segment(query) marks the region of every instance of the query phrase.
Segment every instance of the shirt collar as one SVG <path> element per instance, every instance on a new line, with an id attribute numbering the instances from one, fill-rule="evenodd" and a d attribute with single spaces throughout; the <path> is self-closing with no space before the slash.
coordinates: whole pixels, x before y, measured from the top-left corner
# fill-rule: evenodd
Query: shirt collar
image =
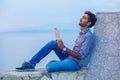
<path id="1" fill-rule="evenodd" d="M 81 34 L 79 35 L 85 34 L 91 30 L 88 28 L 87 28 L 82 31 L 81 30 L 79 34 Z"/>

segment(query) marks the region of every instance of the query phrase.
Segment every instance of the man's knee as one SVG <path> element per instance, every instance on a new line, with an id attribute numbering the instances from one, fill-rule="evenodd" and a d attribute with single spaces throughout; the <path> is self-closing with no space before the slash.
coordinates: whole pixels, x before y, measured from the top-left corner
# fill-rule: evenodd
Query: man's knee
<path id="1" fill-rule="evenodd" d="M 57 41 L 56 40 L 52 40 L 47 44 L 50 44 L 52 47 L 57 46 Z"/>
<path id="2" fill-rule="evenodd" d="M 54 72 L 55 66 L 55 64 L 53 64 L 57 61 L 55 60 L 51 61 L 46 65 L 46 70 L 49 72 Z"/>
<path id="3" fill-rule="evenodd" d="M 54 44 L 58 42 L 55 40 L 52 40 L 49 42 Z"/>
<path id="4" fill-rule="evenodd" d="M 46 70 L 49 72 L 51 72 L 52 71 L 51 66 L 51 62 L 49 62 L 46 66 Z"/>

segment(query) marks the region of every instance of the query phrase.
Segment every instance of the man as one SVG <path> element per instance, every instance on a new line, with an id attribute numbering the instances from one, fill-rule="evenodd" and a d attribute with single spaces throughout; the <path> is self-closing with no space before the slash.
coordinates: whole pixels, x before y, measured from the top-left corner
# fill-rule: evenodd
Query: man
<path id="1" fill-rule="evenodd" d="M 86 11 L 82 17 L 79 22 L 80 27 L 81 27 L 79 35 L 76 40 L 75 43 L 75 44 L 72 50 L 70 49 L 65 45 L 64 44 L 62 40 L 60 40 L 54 41 L 54 40 L 49 42 L 36 54 L 27 62 L 23 62 L 22 67 L 15 68 L 18 70 L 30 70 L 35 69 L 36 64 L 38 63 L 53 50 L 56 54 L 59 57 L 60 61 L 52 61 L 47 64 L 46 68 L 48 72 L 63 71 L 74 71 L 79 70 L 83 67 L 87 67 L 88 63 L 89 63 L 92 52 L 94 41 L 94 36 L 92 32 L 91 32 L 89 28 L 90 28 L 95 24 L 97 20 L 95 14 L 91 13 L 90 11 Z"/>

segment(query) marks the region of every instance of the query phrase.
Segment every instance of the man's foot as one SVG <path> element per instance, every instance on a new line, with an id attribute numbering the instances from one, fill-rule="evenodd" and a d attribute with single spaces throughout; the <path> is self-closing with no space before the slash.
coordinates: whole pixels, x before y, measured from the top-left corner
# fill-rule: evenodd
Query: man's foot
<path id="1" fill-rule="evenodd" d="M 31 65 L 31 64 L 27 62 L 23 62 L 22 67 L 17 67 L 16 70 L 19 71 L 35 71 L 35 67 Z"/>

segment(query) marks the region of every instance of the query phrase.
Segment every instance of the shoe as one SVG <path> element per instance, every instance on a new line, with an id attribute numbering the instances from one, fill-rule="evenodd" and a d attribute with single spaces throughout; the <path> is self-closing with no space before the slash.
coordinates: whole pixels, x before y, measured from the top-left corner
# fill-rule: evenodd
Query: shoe
<path id="1" fill-rule="evenodd" d="M 17 67 L 16 70 L 19 71 L 35 71 L 35 67 L 33 66 L 28 62 L 23 62 L 22 67 Z"/>

